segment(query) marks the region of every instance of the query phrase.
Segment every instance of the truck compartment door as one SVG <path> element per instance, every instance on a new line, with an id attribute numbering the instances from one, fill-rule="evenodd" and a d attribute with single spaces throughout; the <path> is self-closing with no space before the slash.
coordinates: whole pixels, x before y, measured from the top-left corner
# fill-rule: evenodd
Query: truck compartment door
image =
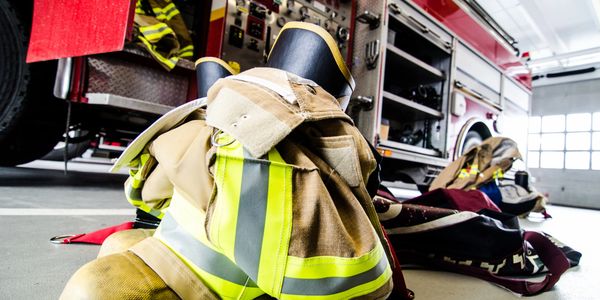
<path id="1" fill-rule="evenodd" d="M 135 4 L 135 0 L 113 0 L 109 1 L 101 0 L 35 0 L 32 27 L 27 58 L 27 62 L 31 62 L 117 51 L 122 49 L 133 20 Z"/>

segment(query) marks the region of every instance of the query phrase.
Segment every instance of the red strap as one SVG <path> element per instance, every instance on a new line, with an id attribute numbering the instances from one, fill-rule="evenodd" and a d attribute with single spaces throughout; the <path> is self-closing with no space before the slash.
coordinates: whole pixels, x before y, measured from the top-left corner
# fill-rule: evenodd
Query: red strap
<path id="1" fill-rule="evenodd" d="M 389 298 L 390 299 L 412 300 L 415 296 L 413 291 L 407 289 L 403 275 L 400 263 L 398 259 L 395 251 L 391 244 L 387 234 L 385 230 L 382 225 L 382 228 L 386 242 L 391 253 L 393 261 L 392 271 L 393 271 L 392 277 L 393 283 L 393 289 L 392 293 Z"/>
<path id="2" fill-rule="evenodd" d="M 107 237 L 114 233 L 119 231 L 128 230 L 133 228 L 134 222 L 126 222 L 121 224 L 101 229 L 93 232 L 81 234 L 65 236 L 61 236 L 57 237 L 51 239 L 51 241 L 61 244 L 82 243 L 101 245 Z"/>

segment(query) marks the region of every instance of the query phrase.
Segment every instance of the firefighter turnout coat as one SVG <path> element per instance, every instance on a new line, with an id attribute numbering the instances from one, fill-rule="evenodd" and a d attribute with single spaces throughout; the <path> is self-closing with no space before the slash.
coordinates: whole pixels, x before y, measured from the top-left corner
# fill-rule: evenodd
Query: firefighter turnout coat
<path id="1" fill-rule="evenodd" d="M 133 246 L 127 254 L 130 260 L 141 259 L 181 298 L 253 299 L 266 296 L 282 299 L 347 299 L 351 298 L 384 299 L 392 292 L 392 273 L 382 238 L 381 229 L 365 184 L 377 164 L 367 143 L 349 118 L 340 108 L 336 99 L 314 83 L 277 69 L 257 68 L 218 81 L 209 91 L 205 108 L 203 99 L 189 103 L 163 117 L 138 138 L 116 163 L 115 169 L 128 165 L 133 167 L 127 193 L 131 202 L 163 219 L 153 236 Z M 83 283 L 76 272 L 62 295 L 68 299 L 70 284 Z"/>

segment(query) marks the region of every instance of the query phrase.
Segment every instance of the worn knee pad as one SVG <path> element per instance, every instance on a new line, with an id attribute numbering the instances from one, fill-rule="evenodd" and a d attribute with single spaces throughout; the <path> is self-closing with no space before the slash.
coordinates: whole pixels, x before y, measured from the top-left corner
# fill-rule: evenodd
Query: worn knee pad
<path id="1" fill-rule="evenodd" d="M 61 295 L 60 299 L 150 299 L 180 299 L 174 291 L 170 289 L 160 277 L 138 257 L 133 253 L 129 251 L 119 253 L 110 255 L 99 258 L 83 266 L 71 277 Z"/>
<path id="2" fill-rule="evenodd" d="M 105 240 L 100 249 L 98 256 L 98 258 L 109 255 L 122 252 L 128 250 L 132 246 L 143 240 L 148 237 L 152 236 L 156 229 L 132 229 L 130 230 L 120 231 L 115 233 L 111 235 Z"/>

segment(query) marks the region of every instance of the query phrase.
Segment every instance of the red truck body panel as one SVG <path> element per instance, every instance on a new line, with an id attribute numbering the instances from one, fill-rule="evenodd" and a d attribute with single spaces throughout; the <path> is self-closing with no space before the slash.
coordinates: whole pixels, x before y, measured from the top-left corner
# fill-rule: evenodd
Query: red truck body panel
<path id="1" fill-rule="evenodd" d="M 134 17 L 135 0 L 113 0 L 109 1 L 93 0 L 35 0 L 31 34 L 27 58 L 27 62 L 32 62 L 110 52 L 122 50 Z"/>
<path id="2" fill-rule="evenodd" d="M 531 74 L 520 61 L 518 57 L 505 47 L 490 34 L 480 23 L 475 20 L 467 13 L 460 8 L 454 1 L 442 0 L 413 0 L 413 2 L 419 6 L 432 16 L 442 23 L 483 55 L 488 59 L 504 70 L 512 74 L 512 77 L 531 90 Z"/>

